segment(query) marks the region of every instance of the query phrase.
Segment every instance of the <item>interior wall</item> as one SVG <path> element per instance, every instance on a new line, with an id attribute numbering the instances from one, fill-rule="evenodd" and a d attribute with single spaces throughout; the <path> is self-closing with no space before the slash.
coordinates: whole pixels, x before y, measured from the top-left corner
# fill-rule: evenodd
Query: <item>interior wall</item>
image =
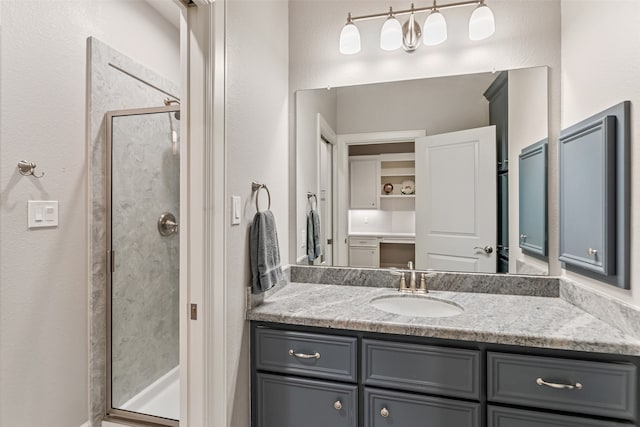
<path id="1" fill-rule="evenodd" d="M 560 0 L 492 0 L 490 5 L 496 19 L 496 33 L 489 39 L 479 42 L 470 41 L 467 34 L 468 20 L 473 8 L 459 8 L 442 11 L 447 20 L 449 39 L 443 44 L 433 47 L 420 46 L 412 55 L 401 51 L 385 52 L 377 47 L 382 19 L 358 22 L 362 41 L 362 52 L 348 57 L 339 53 L 338 47 L 340 30 L 346 21 L 347 14 L 360 15 L 385 11 L 390 5 L 397 9 L 406 8 L 405 2 L 374 0 L 363 2 L 359 1 L 291 0 L 289 20 L 290 30 L 290 95 L 301 89 L 335 87 L 360 84 L 474 73 L 545 65 L 549 67 L 549 141 L 555 141 L 559 132 L 560 120 Z M 557 170 L 550 167 L 550 200 L 557 196 Z M 558 274 L 560 270 L 556 252 L 550 254 L 550 274 Z M 557 230 L 557 212 L 550 211 L 550 230 Z M 295 225 L 291 220 L 290 247 L 295 247 Z M 555 151 L 551 146 L 549 161 L 550 166 L 558 163 Z M 295 138 L 291 134 L 290 150 L 295 153 Z M 294 155 L 290 167 L 295 170 Z M 295 189 L 295 183 L 291 180 L 290 185 Z"/>
<path id="2" fill-rule="evenodd" d="M 624 100 L 631 100 L 631 143 L 635 146 L 640 133 L 640 87 L 638 83 L 640 34 L 637 29 L 638 16 L 640 16 L 640 2 L 633 0 L 608 0 L 596 2 L 581 0 L 562 0 L 562 103 L 561 126 L 565 128 Z M 563 275 L 583 283 L 600 292 L 606 293 L 640 308 L 640 266 L 635 260 L 640 250 L 640 223 L 637 219 L 637 214 L 640 210 L 640 150 L 631 148 L 631 291 L 621 290 L 564 270 Z"/>
<path id="3" fill-rule="evenodd" d="M 0 426 L 79 426 L 88 419 L 87 264 L 87 157 L 85 127 L 85 106 L 86 38 L 95 36 L 162 75 L 179 82 L 179 47 L 177 31 L 143 2 L 124 0 L 101 1 L 97 0 L 37 1 L 1 0 L 0 5 L 2 24 L 0 31 L 0 116 L 2 120 L 0 133 L 0 366 Z M 26 230 L 26 200 L 59 200 L 60 226 L 54 229 Z M 15 166 L 19 160 L 33 161 L 45 175 L 41 180 L 20 176 Z"/>
<path id="4" fill-rule="evenodd" d="M 398 82 L 336 88 L 338 95 L 338 123 L 337 132 L 340 134 L 427 129 L 427 135 L 431 135 L 485 126 L 489 124 L 489 103 L 483 95 L 498 74 L 483 73 L 461 76 L 412 80 Z"/>
<path id="5" fill-rule="evenodd" d="M 268 186 L 271 194 L 271 209 L 275 215 L 282 263 L 287 264 L 289 259 L 289 199 L 288 140 L 289 134 L 288 61 L 288 2 L 284 0 L 226 0 L 226 48 L 227 56 L 226 119 L 227 201 L 233 195 L 242 197 L 242 223 L 237 226 L 230 226 L 230 212 L 227 212 L 226 248 L 227 270 L 226 306 L 227 310 L 227 334 L 226 359 L 229 367 L 227 380 L 230 405 L 228 411 L 231 426 L 250 426 L 249 324 L 245 319 L 245 302 L 251 279 L 249 261 L 249 228 L 256 210 L 254 196 L 251 192 L 251 181 L 255 180 Z M 266 209 L 267 197 L 263 189 L 260 196 L 260 210 Z"/>

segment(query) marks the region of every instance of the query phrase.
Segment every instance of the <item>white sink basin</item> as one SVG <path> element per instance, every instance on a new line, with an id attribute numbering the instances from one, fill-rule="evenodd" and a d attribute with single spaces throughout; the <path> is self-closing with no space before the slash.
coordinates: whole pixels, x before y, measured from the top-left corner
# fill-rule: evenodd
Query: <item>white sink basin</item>
<path id="1" fill-rule="evenodd" d="M 458 315 L 464 311 L 462 307 L 455 303 L 426 296 L 408 295 L 395 295 L 391 296 L 385 296 L 376 298 L 370 301 L 370 304 L 377 309 L 387 312 L 402 315 L 416 317 L 448 317 Z"/>

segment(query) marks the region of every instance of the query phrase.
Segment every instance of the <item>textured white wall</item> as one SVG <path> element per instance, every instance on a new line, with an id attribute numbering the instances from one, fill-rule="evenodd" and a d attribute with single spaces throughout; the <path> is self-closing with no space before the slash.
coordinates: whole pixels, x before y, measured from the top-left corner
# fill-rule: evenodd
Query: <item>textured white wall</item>
<path id="1" fill-rule="evenodd" d="M 227 348 L 229 400 L 231 404 L 228 409 L 231 426 L 249 426 L 250 403 L 249 338 L 249 325 L 245 318 L 245 298 L 250 281 L 248 231 L 255 212 L 255 203 L 251 196 L 251 181 L 255 180 L 269 186 L 272 202 L 271 209 L 276 217 L 282 263 L 288 263 L 289 184 L 288 153 L 289 122 L 288 73 L 288 2 L 284 0 L 227 0 L 227 82 L 226 91 L 227 200 L 232 195 L 242 196 L 243 205 L 242 225 L 227 227 Z M 266 207 L 267 199 L 263 189 L 260 200 L 262 210 Z"/>
<path id="2" fill-rule="evenodd" d="M 637 148 L 637 140 L 640 136 L 640 83 L 638 79 L 640 72 L 640 33 L 637 28 L 640 15 L 640 2 L 636 0 L 608 0 L 602 1 L 562 0 L 562 127 L 565 128 L 624 100 L 632 101 L 631 118 L 632 163 L 631 168 L 631 290 L 626 292 L 570 272 L 564 272 L 567 276 L 578 280 L 598 290 L 640 307 L 640 266 L 637 261 L 640 248 L 640 222 L 637 217 L 640 210 L 640 152 Z"/>
<path id="3" fill-rule="evenodd" d="M 496 34 L 491 38 L 481 42 L 468 41 L 467 28 L 471 8 L 458 8 L 444 11 L 449 29 L 449 39 L 442 45 L 427 48 L 422 46 L 411 55 L 402 51 L 384 52 L 377 47 L 381 20 L 375 20 L 358 23 L 362 39 L 362 52 L 352 56 L 342 56 L 338 49 L 339 34 L 349 12 L 358 15 L 384 11 L 391 5 L 396 9 L 407 7 L 406 2 L 377 0 L 366 1 L 312 0 L 292 0 L 290 7 L 290 94 L 301 89 L 335 87 L 358 84 L 463 74 L 546 65 L 550 67 L 549 77 L 550 141 L 555 141 L 559 132 L 560 100 L 560 0 L 492 0 L 490 4 L 496 18 Z M 550 152 L 550 200 L 556 198 L 557 176 L 555 151 L 552 145 Z M 550 210 L 550 231 L 557 234 L 557 212 Z M 551 273 L 559 274 L 559 263 L 551 261 Z M 295 246 L 295 224 L 291 221 L 292 232 L 290 246 Z M 295 150 L 295 140 L 292 136 L 290 149 Z M 549 256 L 551 260 L 557 259 L 557 251 Z"/>
<path id="4" fill-rule="evenodd" d="M 0 131 L 0 376 L 0 426 L 49 426 L 72 427 L 81 425 L 88 418 L 87 387 L 87 178 L 85 127 L 85 104 L 86 37 L 95 36 L 162 75 L 179 82 L 178 32 L 143 2 L 126 0 L 26 1 L 2 0 L 0 6 L 2 23 L 0 38 L 0 116 L 2 121 Z M 28 199 L 54 199 L 60 202 L 60 226 L 56 229 L 30 231 L 26 230 L 26 204 Z M 46 177 L 40 180 L 17 175 L 16 163 L 22 159 L 36 162 Z"/>

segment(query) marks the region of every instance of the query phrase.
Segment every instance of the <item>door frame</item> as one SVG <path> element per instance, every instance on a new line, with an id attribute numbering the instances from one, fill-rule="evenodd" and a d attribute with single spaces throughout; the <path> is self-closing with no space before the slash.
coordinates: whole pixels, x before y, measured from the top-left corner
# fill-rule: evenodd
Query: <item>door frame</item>
<path id="1" fill-rule="evenodd" d="M 192 427 L 216 427 L 229 425 L 227 384 L 226 335 L 226 308 L 225 221 L 225 135 L 225 30 L 226 0 L 194 0 L 194 5 L 183 10 L 181 17 L 180 34 L 182 104 L 187 110 L 187 125 L 181 128 L 181 140 L 188 142 L 181 145 L 181 160 L 180 207 L 185 227 L 181 227 L 180 276 L 180 343 L 181 385 L 181 425 Z M 197 304 L 197 318 L 191 321 L 191 304 Z"/>
<path id="2" fill-rule="evenodd" d="M 334 242 L 334 265 L 339 266 L 348 266 L 348 221 L 349 199 L 349 146 L 354 145 L 383 144 L 408 142 L 413 141 L 417 138 L 427 136 L 427 129 L 420 130 L 390 131 L 346 134 L 337 134 L 337 154 L 336 171 L 337 175 L 336 186 L 337 191 L 335 197 L 338 201 L 334 206 L 337 213 L 334 217 L 334 231 L 337 235 L 337 239 Z"/>
<path id="3" fill-rule="evenodd" d="M 317 173 L 316 182 L 316 198 L 320 196 L 321 168 L 321 151 L 324 147 L 324 144 L 328 143 L 332 146 L 331 155 L 331 160 L 332 164 L 331 171 L 331 210 L 332 228 L 331 239 L 333 240 L 332 247 L 332 266 L 336 256 L 335 244 L 337 236 L 336 229 L 336 211 L 335 207 L 337 202 L 336 192 L 337 172 L 336 164 L 337 162 L 337 134 L 330 125 L 324 118 L 321 113 L 317 113 L 317 123 L 316 127 L 317 131 L 316 137 L 317 139 L 317 162 L 316 169 Z M 315 208 L 319 210 L 319 205 Z"/>

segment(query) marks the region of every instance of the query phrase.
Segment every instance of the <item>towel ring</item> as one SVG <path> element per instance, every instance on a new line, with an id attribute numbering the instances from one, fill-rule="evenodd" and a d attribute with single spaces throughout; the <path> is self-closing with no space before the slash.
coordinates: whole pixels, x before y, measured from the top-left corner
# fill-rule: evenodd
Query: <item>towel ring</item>
<path id="1" fill-rule="evenodd" d="M 309 192 L 307 192 L 307 197 L 308 199 L 311 204 L 311 208 L 313 209 L 313 203 L 311 202 L 311 198 L 315 199 L 315 205 L 317 210 L 318 202 L 317 197 L 315 193 Z"/>
<path id="2" fill-rule="evenodd" d="M 260 213 L 259 204 L 259 193 L 262 188 L 266 190 L 268 198 L 268 206 L 267 210 L 270 210 L 271 204 L 271 198 L 269 190 L 267 186 L 263 184 L 260 184 L 254 181 L 253 183 L 252 181 L 252 190 L 253 192 L 257 192 L 256 197 L 256 211 Z"/>

